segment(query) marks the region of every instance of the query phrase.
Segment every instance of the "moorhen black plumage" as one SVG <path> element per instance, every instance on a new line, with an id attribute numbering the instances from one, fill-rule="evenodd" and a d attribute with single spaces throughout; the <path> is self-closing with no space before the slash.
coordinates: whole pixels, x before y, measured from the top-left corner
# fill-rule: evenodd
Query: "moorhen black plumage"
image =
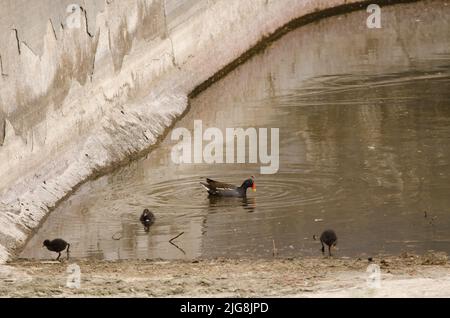
<path id="1" fill-rule="evenodd" d="M 242 198 L 246 196 L 247 189 L 251 187 L 254 192 L 256 191 L 256 185 L 254 181 L 254 176 L 244 181 L 241 186 L 237 186 L 213 180 L 209 178 L 206 178 L 206 182 L 200 182 L 202 186 L 206 189 L 209 194 L 213 196 L 232 197 L 240 197 Z"/>
<path id="2" fill-rule="evenodd" d="M 154 222 L 155 221 L 155 217 L 153 213 L 147 209 L 144 209 L 143 212 L 140 217 L 140 221 L 144 226 L 145 230 L 148 231 L 150 227 Z"/>
<path id="3" fill-rule="evenodd" d="M 62 251 L 63 251 L 67 248 L 66 252 L 67 254 L 67 259 L 69 259 L 69 252 L 70 244 L 65 241 L 65 240 L 59 238 L 52 240 L 48 240 L 48 239 L 43 242 L 43 246 L 44 246 L 50 251 L 57 252 L 58 256 L 55 260 L 59 260 Z"/>
<path id="4" fill-rule="evenodd" d="M 323 255 L 325 251 L 324 245 L 325 243 L 328 247 L 329 253 L 329 256 L 331 256 L 331 247 L 337 245 L 337 236 L 335 232 L 333 230 L 329 229 L 330 230 L 326 230 L 321 234 L 320 239 L 322 246 L 322 251 Z"/>

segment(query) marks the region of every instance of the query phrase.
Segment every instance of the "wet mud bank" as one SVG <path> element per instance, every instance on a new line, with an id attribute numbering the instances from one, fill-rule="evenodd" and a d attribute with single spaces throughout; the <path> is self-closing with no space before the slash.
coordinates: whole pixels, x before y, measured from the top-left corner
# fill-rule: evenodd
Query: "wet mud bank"
<path id="1" fill-rule="evenodd" d="M 188 100 L 291 29 L 324 17 L 364 8 L 368 1 L 245 1 L 184 1 L 181 5 L 171 1 L 135 1 L 106 4 L 104 8 L 96 7 L 94 18 L 88 8 L 80 8 L 78 28 L 55 27 L 55 22 L 45 16 L 44 34 L 37 34 L 40 49 L 32 48 L 32 42 L 24 42 L 20 29 L 11 29 L 6 52 L 1 46 L 0 107 L 1 122 L 0 175 L 2 181 L 0 189 L 0 262 L 4 262 L 17 254 L 52 209 L 85 181 L 105 173 L 148 152 L 187 109 Z M 415 1 L 380 1 L 381 5 Z M 10 15 L 14 15 L 15 6 L 10 6 Z"/>
<path id="2" fill-rule="evenodd" d="M 84 260 L 72 260 L 68 263 L 64 262 L 19 260 L 0 266 L 0 297 L 306 297 L 450 297 L 450 267 L 446 255 L 430 253 L 422 256 L 407 254 L 395 257 L 374 257 L 370 263 L 367 259 L 313 258 L 295 258 L 264 260 L 234 259 L 223 259 L 186 261 L 130 260 L 113 262 Z M 67 287 L 68 275 L 67 269 L 70 264 L 78 264 L 80 271 L 79 289 Z M 374 265 L 378 270 L 379 276 L 374 278 Z"/>

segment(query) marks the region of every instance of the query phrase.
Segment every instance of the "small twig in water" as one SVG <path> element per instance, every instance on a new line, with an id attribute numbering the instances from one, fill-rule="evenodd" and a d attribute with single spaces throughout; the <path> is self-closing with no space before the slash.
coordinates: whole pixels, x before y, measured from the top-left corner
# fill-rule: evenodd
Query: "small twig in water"
<path id="1" fill-rule="evenodd" d="M 172 241 L 184 234 L 184 232 L 182 232 L 168 241 L 171 243 L 172 243 Z"/>
<path id="2" fill-rule="evenodd" d="M 273 238 L 272 242 L 273 240 L 273 256 L 275 257 L 277 254 L 277 250 L 275 245 L 275 241 Z"/>
<path id="3" fill-rule="evenodd" d="M 185 255 L 186 255 L 186 252 L 184 250 L 174 243 L 169 241 L 170 244 L 174 246 L 179 250 Z"/>

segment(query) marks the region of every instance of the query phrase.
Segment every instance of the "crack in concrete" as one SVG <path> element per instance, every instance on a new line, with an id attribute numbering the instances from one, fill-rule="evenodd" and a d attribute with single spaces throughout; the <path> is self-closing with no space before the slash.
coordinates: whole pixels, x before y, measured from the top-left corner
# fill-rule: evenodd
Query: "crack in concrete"
<path id="1" fill-rule="evenodd" d="M 0 132 L 1 130 L 0 139 L 0 146 L 3 146 L 6 134 L 6 118 L 4 118 L 1 123 L 2 127 L 1 125 Z"/>
<path id="2" fill-rule="evenodd" d="M 18 52 L 19 56 L 21 53 L 20 42 L 18 34 L 18 30 L 16 29 L 12 29 L 12 32 L 13 30 L 15 35 L 16 41 Z"/>
<path id="3" fill-rule="evenodd" d="M 2 57 L 0 54 L 0 72 L 1 76 L 6 77 L 9 75 L 4 72 Z"/>
<path id="4" fill-rule="evenodd" d="M 59 40 L 58 39 L 55 28 L 54 29 L 54 25 L 52 19 L 49 19 L 48 21 L 50 24 L 51 29 L 55 40 Z"/>
<path id="5" fill-rule="evenodd" d="M 87 15 L 87 11 L 82 7 L 80 5 L 81 12 L 83 13 L 83 17 L 85 21 L 85 30 L 87 35 L 91 38 L 93 38 L 93 36 L 89 31 L 89 27 Z"/>
<path id="6" fill-rule="evenodd" d="M 165 34 L 169 40 L 171 44 L 172 58 L 172 64 L 179 69 L 180 69 L 180 67 L 177 62 L 175 57 L 173 41 L 170 34 L 167 22 L 166 2 L 166 1 L 167 0 L 164 0 L 163 3 L 164 22 L 165 26 Z"/>

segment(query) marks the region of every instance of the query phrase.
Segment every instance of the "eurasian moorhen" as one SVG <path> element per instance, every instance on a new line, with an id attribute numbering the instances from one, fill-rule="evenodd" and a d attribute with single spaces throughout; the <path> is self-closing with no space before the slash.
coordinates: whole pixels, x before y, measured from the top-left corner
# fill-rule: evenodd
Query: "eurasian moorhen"
<path id="1" fill-rule="evenodd" d="M 144 209 L 144 210 L 141 216 L 140 217 L 140 221 L 144 226 L 145 230 L 148 231 L 151 225 L 154 223 L 155 217 L 153 213 L 147 209 Z"/>
<path id="2" fill-rule="evenodd" d="M 331 256 L 331 247 L 337 245 L 337 236 L 335 232 L 333 230 L 329 229 L 330 230 L 326 230 L 321 234 L 320 239 L 322 246 L 322 253 L 326 252 L 325 251 L 324 245 L 325 243 L 328 247 L 329 251 L 329 256 Z"/>
<path id="3" fill-rule="evenodd" d="M 237 186 L 217 181 L 207 178 L 206 182 L 200 182 L 210 195 L 216 196 L 229 197 L 246 197 L 247 188 L 251 187 L 254 192 L 256 191 L 256 185 L 254 181 L 254 176 L 244 181 L 241 186 Z"/>
<path id="4" fill-rule="evenodd" d="M 59 260 L 62 251 L 64 251 L 67 247 L 67 259 L 69 259 L 69 252 L 70 244 L 63 240 L 63 239 L 58 238 L 50 241 L 48 239 L 43 242 L 43 246 L 44 246 L 50 251 L 57 252 L 58 254 L 58 258 L 57 256 L 56 260 Z"/>

